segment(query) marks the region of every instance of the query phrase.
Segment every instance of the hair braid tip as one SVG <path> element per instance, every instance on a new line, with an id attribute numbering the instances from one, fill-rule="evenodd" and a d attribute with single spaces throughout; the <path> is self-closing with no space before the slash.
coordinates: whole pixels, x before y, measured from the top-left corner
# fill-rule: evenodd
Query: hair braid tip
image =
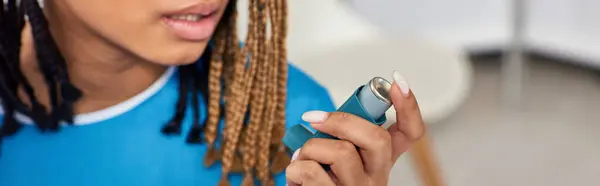
<path id="1" fill-rule="evenodd" d="M 241 186 L 254 186 L 254 179 L 252 173 L 248 172 L 246 172 L 243 179 Z"/>
<path id="2" fill-rule="evenodd" d="M 286 167 L 290 164 L 291 160 L 291 158 L 284 149 L 282 151 L 281 147 L 275 154 L 275 156 L 271 164 L 271 171 L 274 173 L 279 173 L 285 171 Z M 281 146 L 284 148 L 285 148 L 282 144 Z"/>
<path id="3" fill-rule="evenodd" d="M 222 175 L 220 180 L 218 184 L 218 186 L 231 186 L 230 181 L 229 183 L 228 176 L 226 175 Z"/>
<path id="4" fill-rule="evenodd" d="M 207 167 L 211 167 L 217 160 L 219 156 L 218 155 L 218 150 L 214 149 L 217 148 L 213 146 L 209 146 L 205 156 L 204 159 L 204 166 Z"/>

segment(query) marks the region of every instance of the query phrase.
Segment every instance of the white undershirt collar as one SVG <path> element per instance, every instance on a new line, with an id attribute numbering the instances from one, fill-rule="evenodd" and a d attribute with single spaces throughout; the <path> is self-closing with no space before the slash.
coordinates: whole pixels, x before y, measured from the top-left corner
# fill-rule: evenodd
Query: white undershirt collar
<path id="1" fill-rule="evenodd" d="M 80 114 L 74 116 L 74 125 L 87 125 L 96 123 L 110 119 L 118 116 L 127 112 L 136 107 L 142 103 L 146 100 L 154 95 L 161 89 L 165 86 L 174 73 L 176 68 L 174 67 L 169 67 L 166 71 L 160 78 L 145 90 L 137 95 L 127 100 L 120 103 L 101 110 L 88 113 Z M 32 120 L 28 117 L 22 114 L 18 113 L 15 115 L 17 120 L 24 124 L 28 124 L 29 125 L 33 124 Z M 4 110 L 0 107 L 0 115 L 4 115 Z"/>

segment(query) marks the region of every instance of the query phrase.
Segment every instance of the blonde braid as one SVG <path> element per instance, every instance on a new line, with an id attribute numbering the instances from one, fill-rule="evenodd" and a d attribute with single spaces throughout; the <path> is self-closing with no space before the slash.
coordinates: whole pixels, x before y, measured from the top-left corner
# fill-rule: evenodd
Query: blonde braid
<path id="1" fill-rule="evenodd" d="M 226 30 L 227 34 L 226 41 L 227 42 L 225 55 L 224 57 L 225 65 L 223 69 L 225 84 L 231 84 L 233 80 L 235 62 L 238 61 L 238 55 L 243 54 L 241 55 L 246 55 L 246 53 L 242 52 L 239 45 L 239 39 L 237 33 L 237 15 L 232 15 L 238 13 L 235 10 L 229 18 L 228 23 L 228 29 Z M 230 95 L 226 91 L 225 95 Z M 233 8 L 238 9 L 235 7 L 231 7 Z M 253 24 L 252 22 L 248 24 Z M 238 3 L 233 3 L 236 4 Z"/>
<path id="2" fill-rule="evenodd" d="M 246 57 L 242 57 L 237 60 L 235 69 L 236 75 L 233 79 L 231 90 L 231 95 L 227 103 L 228 114 L 232 115 L 227 117 L 224 136 L 225 137 L 223 151 L 223 155 L 222 159 L 223 163 L 222 173 L 223 173 L 221 182 L 225 185 L 228 185 L 227 176 L 231 169 L 234 163 L 233 162 L 241 131 L 243 124 L 244 117 L 248 107 L 246 106 L 249 100 L 249 96 L 252 86 L 254 77 L 258 64 L 249 63 L 249 69 L 244 73 L 246 61 Z M 260 51 L 256 48 L 251 48 L 253 61 L 260 58 Z M 263 34 L 261 29 L 255 36 L 259 36 L 256 41 L 258 46 L 263 46 L 264 39 L 259 38 Z M 257 22 L 259 28 L 263 27 L 263 21 Z M 237 73 L 241 72 L 244 74 L 238 75 Z M 246 81 L 246 85 L 242 83 Z"/>
<path id="3" fill-rule="evenodd" d="M 277 91 L 277 85 L 278 71 L 277 73 L 278 65 L 275 60 L 277 56 L 274 56 L 275 50 L 268 54 L 273 56 L 273 60 L 269 61 L 269 75 L 267 91 L 267 100 L 266 104 L 264 120 L 264 124 L 260 131 L 259 138 L 258 151 L 259 153 L 257 159 L 258 164 L 257 167 L 258 178 L 263 182 L 263 185 L 272 185 L 273 180 L 271 178 L 269 174 L 270 173 L 269 169 L 270 149 L 272 130 L 273 126 L 278 122 L 275 119 L 275 115 L 278 98 L 276 93 Z M 271 48 L 276 49 L 276 45 Z M 281 112 L 285 112 L 282 109 Z"/>
<path id="4" fill-rule="evenodd" d="M 275 15 L 272 22 L 274 28 L 273 35 L 274 42 L 277 43 L 275 51 L 277 56 L 275 62 L 278 63 L 278 71 L 279 75 L 278 79 L 278 87 L 277 95 L 278 93 L 277 110 L 280 112 L 276 112 L 275 121 L 277 122 L 273 128 L 272 143 L 277 149 L 271 168 L 274 173 L 278 173 L 284 171 L 287 166 L 289 165 L 290 159 L 286 152 L 285 147 L 282 142 L 282 139 L 285 132 L 285 123 L 286 119 L 285 117 L 287 88 L 288 70 L 286 44 L 285 39 L 287 36 L 287 23 L 285 18 L 287 17 L 286 0 L 277 0 L 272 9 Z"/>
<path id="5" fill-rule="evenodd" d="M 257 41 L 258 41 L 255 35 L 258 33 L 257 24 L 251 20 L 256 20 L 256 13 L 253 11 L 249 11 L 249 15 L 248 32 L 244 47 L 244 53 L 247 55 L 249 51 L 253 54 L 257 53 L 256 49 L 258 45 Z M 241 160 L 236 156 L 231 172 L 243 172 L 248 173 L 246 166 L 246 160 Z M 237 148 L 237 152 L 243 156 L 246 156 L 246 151 L 251 150 L 247 148 L 242 144 L 238 150 Z M 248 63 L 251 65 L 256 64 L 257 69 L 261 69 L 258 66 L 255 55 L 251 55 Z M 246 132 L 248 127 L 247 125 L 241 135 L 242 140 L 241 143 L 245 143 L 245 139 L 248 138 L 248 134 Z M 252 94 L 251 96 L 249 92 L 253 86 L 246 86 L 245 92 L 249 97 L 245 99 L 252 99 Z M 254 3 L 254 1 L 249 1 L 249 10 L 256 9 L 257 6 Z M 255 81 L 254 77 L 250 76 L 253 79 L 248 79 L 248 81 Z M 247 59 L 245 55 L 243 59 Z M 250 101 L 245 102 L 246 103 Z"/>
<path id="6" fill-rule="evenodd" d="M 256 151 L 255 147 L 251 146 L 246 146 L 245 151 L 244 157 L 245 161 L 249 161 L 251 162 L 244 162 L 244 171 L 246 173 L 243 186 L 251 186 L 253 181 L 253 176 L 251 170 L 252 170 L 250 164 L 253 164 L 250 159 L 253 159 L 254 153 L 249 151 Z M 265 50 L 264 48 L 265 44 L 262 44 L 261 40 L 259 39 L 259 48 L 257 52 L 259 52 L 257 56 L 258 57 L 256 61 L 252 60 L 257 63 L 251 65 L 255 72 L 258 66 L 264 67 L 266 65 L 262 65 L 264 61 L 268 60 L 267 56 L 262 54 Z M 248 123 L 248 124 L 245 136 L 248 136 L 244 139 L 250 139 L 250 141 L 255 141 L 256 134 L 247 132 L 254 130 L 258 130 L 259 125 L 258 121 L 253 121 L 257 123 L 252 124 Z M 259 101 L 258 97 L 252 97 L 253 102 L 251 105 L 252 110 L 258 114 L 262 114 L 257 109 L 261 109 L 261 107 L 264 107 L 264 99 Z M 262 94 L 255 92 L 263 85 L 258 85 L 247 89 L 247 95 L 256 94 Z M 263 37 L 265 36 L 264 32 L 259 32 L 259 38 Z M 263 119 L 258 116 L 256 120 Z M 252 112 L 251 112 L 252 115 L 257 115 Z M 248 98 L 245 102 L 248 103 Z M 252 116 L 250 119 L 252 120 Z M 249 77 L 254 78 L 255 77 Z"/>
<path id="7" fill-rule="evenodd" d="M 260 141 L 258 147 L 259 147 L 258 166 L 258 176 L 265 184 L 272 185 L 272 181 L 269 175 L 270 171 L 269 170 L 270 145 L 271 143 L 272 129 L 276 121 L 274 119 L 275 114 L 276 110 L 277 99 L 275 78 L 277 77 L 277 64 L 271 64 L 269 71 L 271 71 L 269 84 L 267 94 L 266 111 L 265 118 L 265 122 L 266 126 L 262 130 L 265 134 L 261 134 L 259 139 Z"/>
<path id="8" fill-rule="evenodd" d="M 242 49 L 233 45 L 237 38 L 235 27 L 237 12 L 232 10 L 226 31 L 219 30 L 215 35 L 215 49 L 211 63 L 210 91 L 212 96 L 217 91 L 214 84 L 220 85 L 220 81 L 214 82 L 214 76 L 225 79 L 226 86 L 224 98 L 225 102 L 225 128 L 223 132 L 223 142 L 221 158 L 222 162 L 222 177 L 219 185 L 228 186 L 227 174 L 236 170 L 239 163 L 237 154 L 241 154 L 243 158 L 241 168 L 245 174 L 243 186 L 253 186 L 253 170 L 257 170 L 257 175 L 264 185 L 273 185 L 273 181 L 270 175 L 273 171 L 269 170 L 270 160 L 270 146 L 275 141 L 282 136 L 278 133 L 285 131 L 285 89 L 287 81 L 287 65 L 284 52 L 283 48 L 285 34 L 281 34 L 283 18 L 280 12 L 283 5 L 282 0 L 250 0 L 249 7 L 250 14 L 248 36 Z M 218 119 L 220 104 L 220 100 L 214 101 L 215 97 L 211 96 L 209 102 L 209 117 L 206 129 L 206 138 L 210 145 L 208 150 L 214 152 L 214 136 L 208 133 L 216 131 Z M 272 39 L 267 39 L 267 21 L 269 17 L 271 25 Z M 249 108 L 250 116 L 248 124 L 244 126 L 244 119 Z M 227 55 L 223 63 L 223 54 Z M 246 56 L 250 55 L 249 64 Z M 219 50 L 225 45 L 227 49 Z M 218 69 L 224 76 L 216 72 Z M 211 107 L 216 105 L 216 109 Z M 221 63 L 216 65 L 212 63 Z M 235 0 L 231 2 L 235 4 Z M 222 32 L 226 34 L 218 34 Z"/>
<path id="9" fill-rule="evenodd" d="M 217 131 L 220 117 L 221 97 L 221 78 L 223 66 L 223 56 L 225 49 L 225 34 L 222 30 L 217 30 L 214 37 L 215 47 L 211 57 L 209 73 L 209 89 L 208 112 L 208 116 L 207 121 L 205 125 L 205 136 L 207 143 L 208 148 L 207 153 L 205 156 L 204 163 L 207 167 L 211 166 L 218 157 L 217 156 L 215 148 L 215 141 L 217 137 Z"/>
<path id="10" fill-rule="evenodd" d="M 286 21 L 287 13 L 287 4 L 285 0 L 278 0 L 278 6 L 277 10 L 280 10 L 278 16 L 279 24 L 276 24 L 280 27 L 277 36 L 278 48 L 275 50 L 278 51 L 279 56 L 278 60 L 279 64 L 278 73 L 279 71 L 278 86 L 278 93 L 279 95 L 278 106 L 277 110 L 286 111 L 287 93 L 288 70 L 287 53 L 287 44 L 285 39 L 287 36 L 287 19 Z M 275 139 L 280 144 L 282 144 L 282 139 L 285 132 L 285 125 L 286 117 L 285 112 L 277 112 L 277 116 L 276 121 L 280 122 L 277 126 L 278 130 L 273 134 L 279 137 Z"/>
<path id="11" fill-rule="evenodd" d="M 277 41 L 279 34 L 278 32 L 279 30 L 277 23 L 278 13 L 276 7 L 276 0 L 271 0 L 268 5 L 269 9 L 270 19 L 271 32 L 272 38 L 270 42 L 271 44 L 272 42 L 273 49 L 277 49 L 279 44 Z M 271 63 L 277 63 L 279 59 L 279 52 L 278 50 L 274 50 L 272 51 L 273 59 Z M 277 123 L 279 122 L 275 121 L 277 125 Z M 273 127 L 273 129 L 275 128 L 277 127 Z"/>
<path id="12" fill-rule="evenodd" d="M 243 157 L 243 167 L 245 175 L 242 185 L 245 186 L 252 186 L 254 181 L 253 176 L 253 170 L 256 164 L 256 151 L 255 147 L 257 135 L 260 125 L 264 122 L 263 117 L 265 99 L 267 74 L 268 62 L 267 56 L 263 54 L 267 51 L 262 43 L 255 42 L 251 44 L 253 54 L 259 54 L 252 56 L 250 64 L 258 66 L 258 71 L 254 79 L 255 83 L 251 90 L 250 116 L 250 120 L 243 134 L 245 134 L 241 148 Z M 251 32 L 259 34 L 258 39 L 260 41 L 264 41 L 266 32 L 261 31 L 265 29 L 260 27 L 264 27 L 264 21 L 260 21 L 259 24 L 254 25 Z M 253 20 L 262 20 L 266 18 L 262 14 L 258 13 L 257 7 L 255 4 L 250 11 L 250 18 Z M 251 3 L 256 3 L 256 1 L 252 1 Z"/>

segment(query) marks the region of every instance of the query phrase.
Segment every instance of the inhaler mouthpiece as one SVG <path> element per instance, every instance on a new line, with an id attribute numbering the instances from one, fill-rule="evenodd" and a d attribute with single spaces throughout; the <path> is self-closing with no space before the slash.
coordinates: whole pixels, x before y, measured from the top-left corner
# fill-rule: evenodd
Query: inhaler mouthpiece
<path id="1" fill-rule="evenodd" d="M 371 118 L 379 118 L 385 114 L 387 110 L 391 107 L 390 91 L 392 84 L 388 81 L 380 77 L 375 77 L 368 82 L 361 90 L 358 94 L 359 101 L 364 108 L 364 111 L 368 113 Z"/>

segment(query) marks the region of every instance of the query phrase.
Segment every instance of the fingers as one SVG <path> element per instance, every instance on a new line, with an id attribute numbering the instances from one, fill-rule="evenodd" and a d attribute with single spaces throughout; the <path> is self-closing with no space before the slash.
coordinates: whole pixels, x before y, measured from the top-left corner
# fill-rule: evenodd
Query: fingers
<path id="1" fill-rule="evenodd" d="M 310 140 L 302 147 L 297 156 L 297 160 L 313 160 L 322 164 L 330 165 L 332 171 L 340 184 L 345 186 L 360 185 L 366 185 L 367 177 L 363 166 L 363 162 L 355 145 L 347 141 L 318 138 L 315 138 Z"/>
<path id="2" fill-rule="evenodd" d="M 390 164 L 390 160 L 392 155 L 392 145 L 390 133 L 383 128 L 373 124 L 357 116 L 351 114 L 339 112 L 328 113 L 317 111 L 306 112 L 303 116 L 303 119 L 311 124 L 312 127 L 319 131 L 329 134 L 338 138 L 352 143 L 360 148 L 359 152 L 363 160 L 366 172 L 370 174 L 376 174 L 383 170 L 382 167 L 386 167 Z"/>
<path id="3" fill-rule="evenodd" d="M 315 161 L 307 160 L 295 160 L 290 163 L 286 170 L 286 178 L 290 184 L 289 185 L 315 186 L 335 186 L 335 184 L 326 171 L 322 168 L 320 164 Z"/>
<path id="4" fill-rule="evenodd" d="M 381 153 L 385 153 L 383 150 L 390 148 L 390 137 L 386 130 L 379 126 L 373 124 L 357 116 L 348 113 L 338 112 L 334 112 L 330 113 L 318 111 L 311 111 L 303 114 L 303 120 L 310 123 L 312 127 L 319 131 L 329 134 L 343 140 L 349 141 L 364 150 L 375 151 Z"/>
<path id="5" fill-rule="evenodd" d="M 317 130 L 334 136 L 344 141 L 350 142 L 359 148 L 359 154 L 362 159 L 364 170 L 369 177 L 376 175 L 386 175 L 391 167 L 403 152 L 407 150 L 411 144 L 419 139 L 423 136 L 425 127 L 418 104 L 406 80 L 395 71 L 393 75 L 394 79 L 393 86 L 390 91 L 391 98 L 396 114 L 397 123 L 386 129 L 371 123 L 357 116 L 351 114 L 339 112 L 327 113 L 328 112 L 314 111 L 308 112 L 303 115 L 303 120 L 310 123 L 313 128 Z M 334 162 L 320 162 L 327 164 Z M 320 152 L 328 152 L 324 150 Z"/>

